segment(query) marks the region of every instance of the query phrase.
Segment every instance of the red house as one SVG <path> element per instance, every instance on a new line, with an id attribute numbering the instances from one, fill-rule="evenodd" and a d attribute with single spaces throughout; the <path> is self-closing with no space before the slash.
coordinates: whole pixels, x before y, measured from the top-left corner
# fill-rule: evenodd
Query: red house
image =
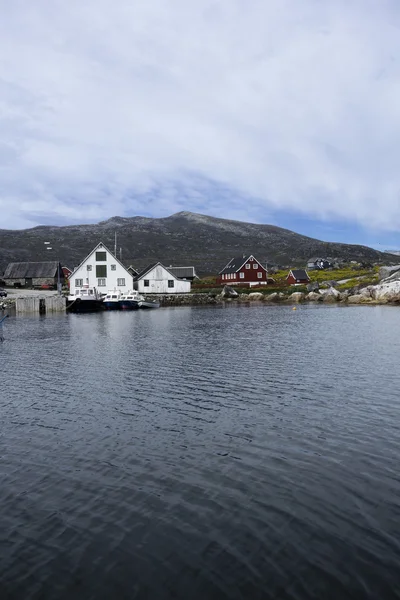
<path id="1" fill-rule="evenodd" d="M 287 284 L 296 285 L 307 284 L 311 281 L 305 269 L 291 269 L 286 279 Z"/>
<path id="2" fill-rule="evenodd" d="M 266 268 L 252 255 L 247 256 L 243 256 L 231 259 L 227 265 L 219 273 L 217 279 L 217 284 L 222 285 L 238 285 L 249 286 L 266 285 L 268 282 L 268 274 Z"/>

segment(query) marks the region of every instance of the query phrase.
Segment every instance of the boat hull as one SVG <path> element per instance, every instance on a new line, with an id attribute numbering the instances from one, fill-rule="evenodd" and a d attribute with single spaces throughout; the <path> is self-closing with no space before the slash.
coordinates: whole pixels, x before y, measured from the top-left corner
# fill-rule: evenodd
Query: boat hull
<path id="1" fill-rule="evenodd" d="M 139 306 L 138 301 L 134 300 L 120 300 L 119 303 L 119 308 L 122 310 L 138 310 Z"/>
<path id="2" fill-rule="evenodd" d="M 96 299 L 81 300 L 80 298 L 75 299 L 66 307 L 67 311 L 75 313 L 94 312 L 101 311 L 104 309 L 102 300 Z"/>
<path id="3" fill-rule="evenodd" d="M 103 301 L 103 305 L 105 310 L 119 310 L 119 302 L 117 301 Z"/>
<path id="4" fill-rule="evenodd" d="M 141 301 L 139 304 L 141 309 L 154 309 L 159 308 L 160 304 L 158 302 L 154 301 L 155 302 L 149 301 Z"/>

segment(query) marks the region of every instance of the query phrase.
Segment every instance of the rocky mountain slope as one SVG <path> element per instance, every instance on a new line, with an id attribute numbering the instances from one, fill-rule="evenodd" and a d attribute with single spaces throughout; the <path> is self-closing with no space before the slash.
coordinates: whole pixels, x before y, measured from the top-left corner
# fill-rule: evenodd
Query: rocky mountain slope
<path id="1" fill-rule="evenodd" d="M 151 262 L 159 260 L 166 265 L 194 265 L 199 274 L 215 274 L 233 257 L 242 254 L 252 253 L 263 263 L 296 266 L 304 266 L 307 259 L 312 256 L 327 256 L 343 260 L 355 260 L 393 264 L 399 261 L 394 255 L 383 253 L 365 246 L 324 242 L 272 225 L 254 224 L 218 218 L 187 212 L 180 212 L 165 218 L 132 217 L 128 218 L 115 217 L 97 224 L 56 227 L 52 226 L 41 226 L 24 230 L 0 230 L 0 273 L 11 261 L 34 261 L 49 260 L 50 255 L 71 268 L 78 265 L 100 240 L 112 251 L 114 247 L 114 236 L 117 231 L 117 247 L 122 249 L 122 261 L 126 264 L 131 264 L 140 269 Z M 45 241 L 50 241 L 53 250 L 46 251 Z"/>

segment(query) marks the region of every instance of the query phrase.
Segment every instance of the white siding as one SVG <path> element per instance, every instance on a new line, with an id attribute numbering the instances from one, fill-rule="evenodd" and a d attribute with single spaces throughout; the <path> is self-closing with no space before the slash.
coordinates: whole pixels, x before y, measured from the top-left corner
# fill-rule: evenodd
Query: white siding
<path id="1" fill-rule="evenodd" d="M 168 272 L 166 268 L 159 264 L 154 267 L 139 280 L 135 284 L 139 292 L 145 294 L 153 293 L 158 294 L 181 294 L 190 292 L 191 288 L 191 282 L 189 281 L 178 279 Z M 173 281 L 173 287 L 169 287 L 168 281 Z M 149 285 L 145 286 L 145 281 L 148 281 Z"/>
<path id="2" fill-rule="evenodd" d="M 75 293 L 76 288 L 76 280 L 82 280 L 83 285 L 87 285 L 98 288 L 100 292 L 106 292 L 112 289 L 119 289 L 124 292 L 133 289 L 133 277 L 126 268 L 121 265 L 115 257 L 103 246 L 98 246 L 92 252 L 78 268 L 74 271 L 69 280 L 71 293 Z M 107 275 L 105 279 L 105 285 L 99 286 L 99 277 L 96 276 L 96 266 L 103 265 L 107 267 Z M 96 252 L 106 252 L 106 261 L 96 261 Z M 126 285 L 118 284 L 118 280 L 124 280 Z M 115 266 L 115 270 L 110 267 Z M 88 266 L 92 268 L 89 271 Z"/>

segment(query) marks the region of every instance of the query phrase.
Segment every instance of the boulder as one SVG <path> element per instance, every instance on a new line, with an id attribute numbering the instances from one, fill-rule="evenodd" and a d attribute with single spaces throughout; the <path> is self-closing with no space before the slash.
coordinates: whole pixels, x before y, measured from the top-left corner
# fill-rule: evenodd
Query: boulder
<path id="1" fill-rule="evenodd" d="M 390 283 L 386 283 L 380 284 L 376 286 L 371 286 L 371 296 L 374 300 L 382 303 L 393 302 L 400 302 L 400 281 L 398 280 Z"/>
<path id="2" fill-rule="evenodd" d="M 396 281 L 400 280 L 400 270 L 398 271 L 396 271 L 393 273 L 388 277 L 380 281 L 381 284 L 386 283 L 391 283 L 392 281 Z"/>
<path id="3" fill-rule="evenodd" d="M 310 301 L 321 301 L 323 296 L 317 292 L 313 291 L 309 292 L 306 298 Z"/>
<path id="4" fill-rule="evenodd" d="M 260 301 L 264 299 L 264 294 L 260 292 L 253 292 L 248 294 L 248 299 L 251 301 Z"/>
<path id="5" fill-rule="evenodd" d="M 342 301 L 347 301 L 348 297 L 353 294 L 348 290 L 343 290 L 345 291 L 340 292 L 338 299 L 339 301 L 344 302 Z"/>
<path id="6" fill-rule="evenodd" d="M 317 282 L 312 282 L 307 285 L 307 291 L 310 292 L 316 292 L 319 288 L 319 283 Z"/>
<path id="7" fill-rule="evenodd" d="M 393 274 L 399 271 L 400 271 L 400 265 L 397 265 L 393 266 L 384 266 L 379 269 L 379 279 L 380 281 L 387 278 L 391 277 L 392 275 Z"/>
<path id="8" fill-rule="evenodd" d="M 222 290 L 221 294 L 219 295 L 223 298 L 235 298 L 239 295 L 237 291 L 233 288 L 231 286 L 225 285 Z"/>
<path id="9" fill-rule="evenodd" d="M 274 293 L 268 294 L 265 296 L 265 300 L 268 302 L 276 302 L 280 301 L 281 298 L 279 293 L 275 292 Z"/>
<path id="10" fill-rule="evenodd" d="M 367 303 L 372 301 L 371 297 L 369 298 L 366 297 L 360 294 L 356 294 L 354 295 L 350 295 L 347 300 L 348 303 L 351 304 L 358 304 Z"/>
<path id="11" fill-rule="evenodd" d="M 370 298 L 372 297 L 372 293 L 373 286 L 368 286 L 359 290 L 359 295 L 360 295 L 365 298 Z"/>
<path id="12" fill-rule="evenodd" d="M 288 298 L 290 302 L 294 302 L 297 303 L 301 302 L 305 300 L 305 294 L 302 292 L 294 292 Z"/>

